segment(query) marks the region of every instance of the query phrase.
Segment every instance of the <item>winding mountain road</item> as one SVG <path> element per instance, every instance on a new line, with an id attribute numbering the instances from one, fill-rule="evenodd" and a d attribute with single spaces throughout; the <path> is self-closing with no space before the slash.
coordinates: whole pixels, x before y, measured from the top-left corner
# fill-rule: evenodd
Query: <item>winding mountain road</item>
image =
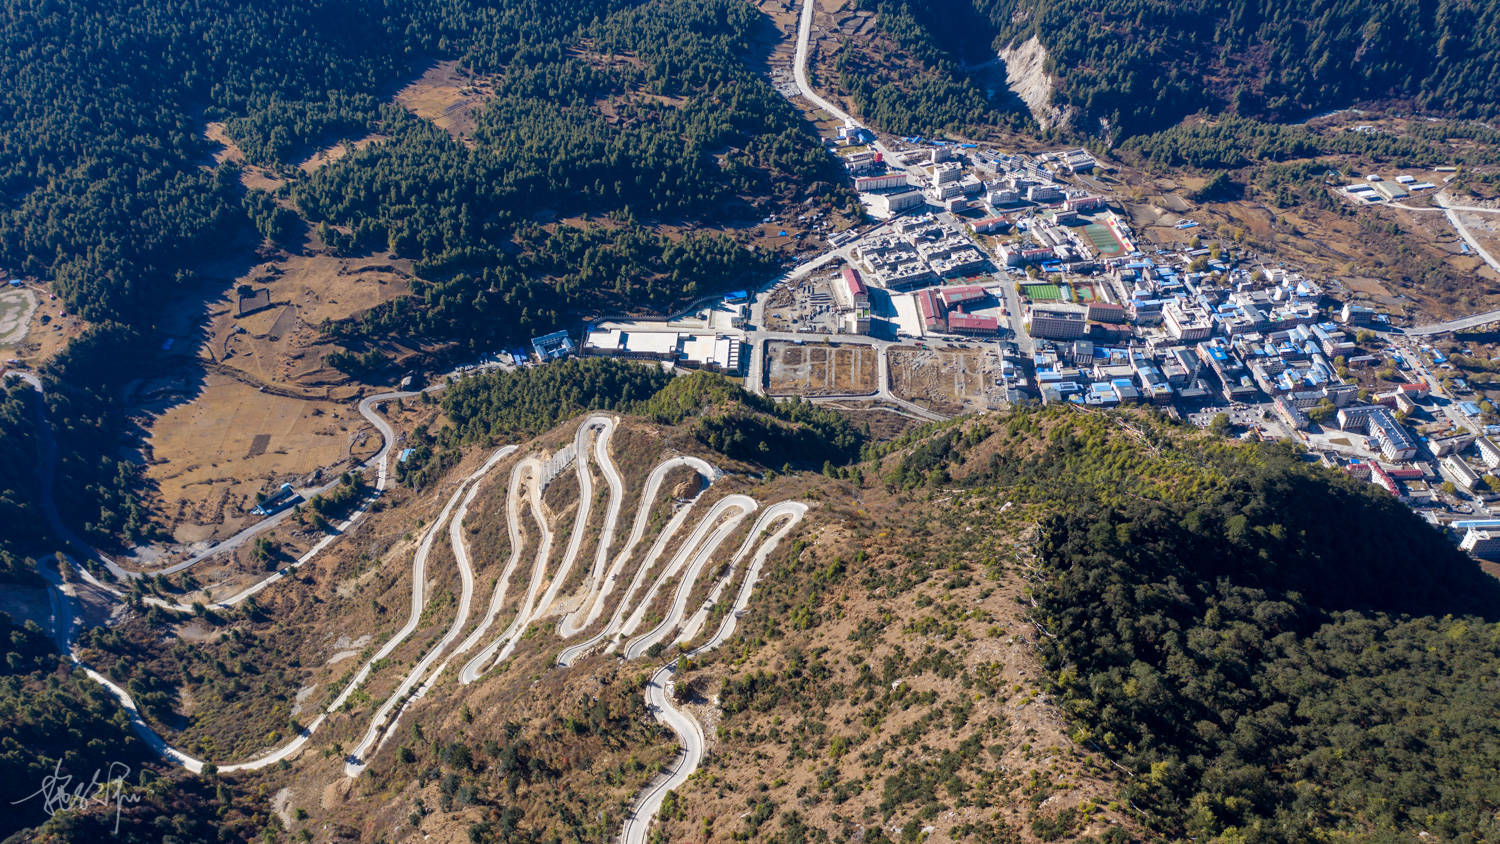
<path id="1" fill-rule="evenodd" d="M 564 667 L 569 666 L 580 657 L 610 639 L 611 649 L 618 643 L 612 639 L 621 628 L 638 592 L 668 544 L 675 537 L 692 513 L 700 495 L 676 511 L 666 524 L 648 551 L 619 602 L 608 624 L 590 639 L 566 649 L 559 654 L 558 663 Z"/>
<path id="2" fill-rule="evenodd" d="M 87 569 L 86 561 L 93 561 L 104 567 L 117 581 L 124 582 L 145 577 L 147 573 L 125 569 L 90 545 L 67 526 L 56 506 L 54 491 L 57 457 L 55 440 L 46 414 L 43 382 L 32 373 L 8 372 L 32 385 L 38 395 L 34 408 L 37 423 L 40 457 L 39 466 L 42 510 L 51 530 L 76 554 L 84 560 L 84 565 L 70 555 L 66 558 L 85 582 L 122 600 L 126 597 L 124 592 L 98 578 Z M 417 396 L 441 388 L 436 386 L 423 391 L 396 391 L 371 396 L 361 401 L 358 412 L 382 434 L 383 446 L 364 465 L 375 464 L 377 476 L 373 489 L 343 521 L 294 562 L 230 597 L 210 603 L 208 607 L 220 609 L 233 607 L 286 577 L 325 549 L 364 515 L 387 486 L 389 456 L 395 440 L 394 430 L 377 410 L 385 403 Z M 232 552 L 259 535 L 279 525 L 292 514 L 288 509 L 263 520 L 173 566 L 150 572 L 150 576 L 176 574 L 218 554 Z M 178 612 L 193 612 L 196 608 L 190 604 L 169 601 L 153 595 L 142 598 L 148 604 Z M 306 498 L 326 491 L 341 483 L 335 479 L 327 484 L 300 491 Z"/>
<path id="3" fill-rule="evenodd" d="M 593 498 L 592 479 L 587 466 L 587 434 L 597 428 L 594 453 L 611 487 L 610 511 L 606 518 L 608 532 L 612 534 L 623 492 L 623 484 L 607 451 L 616 423 L 612 417 L 595 415 L 585 420 L 576 433 L 574 444 L 576 474 L 579 485 L 579 514 L 575 519 L 571 537 L 558 573 L 553 576 L 547 596 L 553 596 L 570 570 L 579 551 L 592 508 Z M 537 601 L 537 595 L 546 579 L 545 572 L 552 542 L 552 534 L 543 517 L 539 485 L 534 485 L 532 509 L 543 537 L 534 561 L 527 596 L 512 622 L 500 636 L 462 668 L 459 683 L 466 685 L 473 683 L 493 665 L 506 659 L 528 627 L 548 604 L 550 600 Z M 498 605 L 500 591 L 504 589 L 509 578 L 508 572 L 496 586 L 497 596 L 491 605 Z M 519 530 L 512 528 L 512 542 L 519 542 Z M 514 507 L 507 510 L 514 526 Z M 484 635 L 482 628 L 474 633 L 476 638 Z"/>
<path id="4" fill-rule="evenodd" d="M 427 670 L 462 632 L 467 624 L 472 601 L 474 577 L 461 535 L 463 519 L 480 486 L 479 482 L 500 460 L 516 451 L 516 446 L 506 446 L 498 450 L 460 485 L 424 537 L 412 565 L 411 613 L 407 622 L 376 654 L 366 666 L 386 658 L 416 630 L 426 603 L 426 563 L 435 539 L 444 523 L 449 524 L 449 534 L 461 581 L 459 601 L 453 623 L 436 645 L 430 649 L 377 711 L 359 744 L 347 755 L 345 772 L 349 777 L 357 776 L 365 767 L 365 758 L 379 739 L 386 734 L 387 722 L 393 720 Z M 449 520 L 460 495 L 464 495 L 462 502 Z"/>
<path id="5" fill-rule="evenodd" d="M 719 515 L 717 507 L 724 506 L 724 516 L 715 529 L 697 546 L 680 578 L 669 609 L 658 624 L 626 645 L 623 656 L 629 661 L 646 655 L 651 647 L 660 642 L 681 623 L 686 611 L 690 591 L 706 565 L 719 548 L 747 517 L 758 508 L 758 504 L 747 496 L 730 496 L 721 501 L 699 527 L 713 523 Z M 627 625 L 626 632 L 633 630 L 659 591 L 672 578 L 679 574 L 682 564 L 674 562 L 661 575 L 640 603 L 636 614 Z M 685 549 L 693 546 L 691 538 Z"/>
<path id="6" fill-rule="evenodd" d="M 642 623 L 656 595 L 670 579 L 676 576 L 697 555 L 709 553 L 727 538 L 728 531 L 723 530 L 726 524 L 733 526 L 758 505 L 746 495 L 731 495 L 717 501 L 695 527 L 668 563 L 658 574 L 639 601 L 634 602 L 634 610 L 615 628 L 621 637 L 631 637 Z M 622 610 L 631 603 L 635 593 L 632 588 L 621 605 Z M 622 644 L 619 638 L 606 647 L 606 652 L 613 652 Z M 625 653 L 627 659 L 644 655 L 644 648 L 633 655 L 628 646 Z M 655 560 L 648 560 L 640 574 L 649 574 L 649 565 Z"/>
<path id="7" fill-rule="evenodd" d="M 645 844 L 652 824 L 666 795 L 687 780 L 702 763 L 706 744 L 703 729 L 695 717 L 673 704 L 673 680 L 678 662 L 674 660 L 655 671 L 647 684 L 645 696 L 648 710 L 677 737 L 682 749 L 669 768 L 656 776 L 628 807 L 625 824 L 618 839 L 622 844 Z M 808 508 L 802 502 L 781 502 L 766 509 L 746 542 L 745 547 L 778 519 L 784 520 L 780 528 L 761 543 L 736 599 L 716 634 L 702 645 L 688 653 L 689 659 L 717 648 L 733 633 L 738 618 L 745 610 L 766 559 L 790 530 L 800 522 Z M 704 613 L 715 598 L 711 595 L 704 609 Z"/>
<path id="8" fill-rule="evenodd" d="M 675 660 L 653 672 L 646 688 L 646 705 L 655 718 L 675 734 L 682 746 L 681 751 L 667 770 L 659 773 L 633 801 L 627 810 L 625 824 L 618 840 L 623 844 L 646 844 L 651 826 L 667 793 L 677 788 L 691 776 L 701 764 L 705 749 L 705 739 L 700 723 L 690 714 L 674 706 L 672 702 L 673 682 L 677 664 Z"/>
<path id="9" fill-rule="evenodd" d="M 519 510 L 523 486 L 530 492 L 526 500 L 544 538 L 543 547 L 550 549 L 551 539 L 543 513 L 540 496 L 541 490 L 539 480 L 543 466 L 534 456 L 517 463 L 513 470 L 507 496 L 507 515 L 510 555 L 495 585 L 488 611 L 482 621 L 455 651 L 454 657 L 469 651 L 481 641 L 502 610 L 509 584 L 520 561 L 524 547 L 520 524 Z M 464 666 L 460 675 L 460 683 L 466 685 L 478 680 L 480 663 L 475 661 Z"/>
<path id="10" fill-rule="evenodd" d="M 596 577 L 585 592 L 578 608 L 566 615 L 558 628 L 558 636 L 568 639 L 594 623 L 602 612 L 607 598 L 627 560 L 642 537 L 652 511 L 651 507 L 667 474 L 675 469 L 683 467 L 691 468 L 699 474 L 705 484 L 710 484 L 718 477 L 718 472 L 704 460 L 690 456 L 677 456 L 662 462 L 653 469 L 644 486 L 631 532 L 623 548 L 604 577 Z M 560 664 L 569 665 L 560 658 Z"/>
<path id="11" fill-rule="evenodd" d="M 646 534 L 667 476 L 686 467 L 707 482 L 665 522 L 605 628 L 591 638 L 564 650 L 556 662 L 562 668 L 612 636 L 612 649 L 637 628 L 660 591 L 675 580 L 676 590 L 666 616 L 648 632 L 624 645 L 624 658 L 638 658 L 676 633 L 675 643 L 684 644 L 697 636 L 752 548 L 756 551 L 734 602 L 715 635 L 690 653 L 696 655 L 716 647 L 731 635 L 752 594 L 764 561 L 808 510 L 804 503 L 783 501 L 766 507 L 710 590 L 703 604 L 684 622 L 693 588 L 722 546 L 761 505 L 742 493 L 725 495 L 703 514 L 660 572 L 656 564 L 696 510 L 694 506 L 721 473 L 701 458 L 679 455 L 660 461 L 647 475 L 628 538 L 610 563 L 625 487 L 610 452 L 616 419 L 597 413 L 582 421 L 570 448 L 546 460 L 532 454 L 515 461 L 506 489 L 506 515 L 511 548 L 486 612 L 457 647 L 452 646 L 470 628 L 476 573 L 463 525 L 489 474 L 518 448 L 502 447 L 456 485 L 413 552 L 409 617 L 360 668 L 311 723 L 290 740 L 250 760 L 216 766 L 221 773 L 259 770 L 296 756 L 332 713 L 340 711 L 376 669 L 419 629 L 428 602 L 427 563 L 439 537 L 446 532 L 458 571 L 461 591 L 450 625 L 373 712 L 360 740 L 345 758 L 345 776 L 358 777 L 393 734 L 408 706 L 434 688 L 453 659 L 478 645 L 506 606 L 508 587 L 527 549 L 520 511 L 524 500 L 538 529 L 528 588 L 507 629 L 461 669 L 458 684 L 469 685 L 506 658 L 532 625 L 551 615 L 562 615 L 556 631 L 561 639 L 585 631 L 597 623 Z M 685 781 L 699 766 L 706 748 L 702 728 L 691 715 L 677 708 L 670 699 L 675 662 L 656 669 L 646 690 L 648 709 L 678 737 L 683 749 L 676 761 L 633 800 L 620 839 L 643 842 L 665 794 Z M 70 565 L 90 587 L 110 589 L 69 556 L 61 553 L 40 570 L 49 583 L 54 637 L 76 666 L 118 700 L 138 733 L 162 758 L 198 774 L 210 764 L 171 745 L 151 728 L 127 690 L 82 662 L 74 646 L 76 582 L 66 580 L 63 566 Z M 570 541 L 555 571 L 547 571 L 554 537 L 542 499 L 549 462 L 558 470 L 571 458 L 581 493 Z M 395 432 L 376 412 L 379 403 L 416 394 L 392 393 L 368 398 L 359 409 L 387 439 L 378 455 L 375 490 L 335 533 L 329 534 L 294 564 L 216 606 L 229 606 L 284 578 L 291 568 L 311 560 L 361 516 L 388 482 L 388 459 Z M 592 525 L 595 508 L 590 458 L 609 488 L 591 568 L 574 597 L 558 598 Z M 44 506 L 61 526 L 51 493 L 56 454 L 50 436 L 41 437 Z M 99 557 L 80 540 L 69 535 L 68 543 Z"/>

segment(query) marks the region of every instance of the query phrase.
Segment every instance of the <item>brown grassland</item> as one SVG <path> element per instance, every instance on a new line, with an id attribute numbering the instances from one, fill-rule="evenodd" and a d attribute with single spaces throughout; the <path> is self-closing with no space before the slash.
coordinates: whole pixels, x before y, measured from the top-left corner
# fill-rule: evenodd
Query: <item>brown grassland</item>
<path id="1" fill-rule="evenodd" d="M 633 518 L 645 473 L 665 454 L 698 453 L 730 472 L 695 505 L 703 511 L 722 495 L 745 492 L 765 504 L 792 498 L 811 504 L 808 516 L 770 558 L 745 616 L 725 646 L 681 667 L 678 683 L 711 740 L 703 769 L 667 801 L 657 827 L 668 841 L 759 840 L 807 827 L 857 839 L 879 827 L 893 840 L 927 830 L 928 840 L 1038 841 L 1031 825 L 1066 818 L 1073 836 L 1134 823 L 1119 807 L 1108 761 L 1072 742 L 1062 715 L 1044 694 L 1025 609 L 1028 517 L 972 493 L 936 490 L 894 491 L 877 482 L 809 474 L 771 475 L 706 451 L 689 430 L 624 418 L 612 449 L 626 483 L 621 531 Z M 470 687 L 457 685 L 458 658 L 430 693 L 412 703 L 393 737 L 355 781 L 344 778 L 342 752 L 357 742 L 376 707 L 450 624 L 460 586 L 445 536 L 427 562 L 428 599 L 417 630 L 319 732 L 290 768 L 236 776 L 237 787 L 276 798 L 293 835 L 393 841 L 460 840 L 475 825 L 506 826 L 538 835 L 604 841 L 617 834 L 625 803 L 675 752 L 675 740 L 646 714 L 640 690 L 648 670 L 668 657 L 631 662 L 597 652 L 566 669 L 556 668 L 558 614 L 572 606 L 583 575 L 576 570 L 543 620 L 526 631 L 514 656 Z M 147 716 L 173 741 L 225 761 L 247 758 L 287 740 L 293 721 L 306 724 L 407 615 L 413 550 L 456 485 L 489 454 L 474 450 L 440 482 L 422 491 L 394 490 L 366 519 L 291 579 L 260 594 L 251 608 L 191 620 L 137 611 L 88 653 L 107 672 L 163 691 L 165 705 Z M 504 516 L 509 466 L 531 451 L 558 449 L 574 435 L 570 423 L 524 446 L 484 480 L 464 527 L 476 570 L 475 609 L 483 607 L 510 550 Z M 551 566 L 555 567 L 578 511 L 578 483 L 570 469 L 543 496 L 556 533 Z M 649 544 L 670 513 L 670 499 L 694 491 L 686 472 L 668 478 L 642 544 Z M 591 561 L 604 491 L 598 490 L 579 561 Z M 744 527 L 727 541 L 709 571 L 717 570 L 744 534 Z M 662 615 L 672 582 L 645 615 L 647 625 Z M 510 622 L 514 598 L 496 619 L 492 635 Z M 525 519 L 523 542 L 535 548 L 534 530 Z M 527 586 L 519 577 L 509 585 L 513 597 Z"/>

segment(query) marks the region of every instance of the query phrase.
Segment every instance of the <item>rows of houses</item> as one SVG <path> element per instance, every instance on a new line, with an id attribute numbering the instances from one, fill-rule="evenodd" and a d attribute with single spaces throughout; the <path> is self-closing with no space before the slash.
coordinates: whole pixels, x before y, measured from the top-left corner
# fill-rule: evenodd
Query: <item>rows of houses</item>
<path id="1" fill-rule="evenodd" d="M 940 278 L 959 276 L 978 272 L 986 266 L 987 258 L 972 241 L 961 232 L 939 221 L 931 213 L 916 217 L 904 218 L 896 223 L 891 234 L 867 239 L 856 248 L 855 255 L 878 286 L 893 290 L 909 289 L 934 282 Z"/>
<path id="2" fill-rule="evenodd" d="M 841 158 L 863 200 L 877 216 L 890 217 L 925 206 L 959 214 L 982 209 L 992 221 L 987 228 L 994 231 L 1000 217 L 1030 208 L 1045 207 L 1064 214 L 1102 210 L 1108 205 L 1104 197 L 1060 183 L 1055 174 L 1087 172 L 1097 163 L 1085 149 L 1047 154 L 1034 159 L 1021 155 L 1006 155 L 980 149 L 962 149 L 954 145 L 940 145 L 906 152 L 902 163 L 913 169 L 909 172 L 892 169 L 879 152 L 867 151 L 846 154 Z"/>

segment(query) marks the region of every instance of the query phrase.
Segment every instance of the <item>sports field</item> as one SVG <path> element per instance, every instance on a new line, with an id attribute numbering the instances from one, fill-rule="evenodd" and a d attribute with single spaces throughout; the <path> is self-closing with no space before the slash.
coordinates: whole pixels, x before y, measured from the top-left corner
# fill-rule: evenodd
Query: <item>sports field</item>
<path id="1" fill-rule="evenodd" d="M 1062 301 L 1066 296 L 1058 285 L 1047 283 L 1022 285 L 1022 291 L 1027 298 L 1033 301 Z"/>
<path id="2" fill-rule="evenodd" d="M 1124 247 L 1106 226 L 1095 223 L 1089 223 L 1082 227 L 1085 234 L 1099 253 L 1100 257 L 1114 257 L 1124 254 Z"/>

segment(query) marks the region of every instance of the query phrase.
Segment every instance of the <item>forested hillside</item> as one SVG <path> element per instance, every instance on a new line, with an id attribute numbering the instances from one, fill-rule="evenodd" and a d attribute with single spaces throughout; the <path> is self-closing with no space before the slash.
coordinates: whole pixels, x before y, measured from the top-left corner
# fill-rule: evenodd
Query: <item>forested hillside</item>
<path id="1" fill-rule="evenodd" d="M 464 446 L 536 435 L 578 413 L 595 410 L 638 413 L 663 424 L 679 425 L 690 419 L 693 436 L 702 444 L 729 457 L 773 469 L 814 468 L 845 464 L 858 457 L 868 435 L 842 414 L 802 401 L 779 402 L 745 392 L 733 381 L 716 373 L 700 372 L 674 377 L 657 369 L 606 358 L 584 358 L 536 369 L 495 373 L 460 381 L 444 394 L 440 404 L 449 423 L 435 431 L 420 426 L 411 437 L 412 455 L 396 469 L 401 482 L 417 486 L 428 484 L 459 459 Z"/>
<path id="2" fill-rule="evenodd" d="M 366 341 L 394 337 L 423 348 L 483 348 L 560 326 L 574 312 L 605 307 L 665 307 L 765 273 L 775 262 L 717 229 L 763 216 L 760 206 L 815 196 L 832 205 L 853 200 L 832 181 L 831 163 L 792 109 L 751 66 L 747 38 L 763 19 L 739 0 L 622 2 L 408 0 L 284 2 L 153 0 L 56 3 L 0 2 L 0 114 L 0 271 L 49 280 L 67 308 L 95 325 L 39 370 L 46 397 L 21 384 L 0 395 L 0 576 L 35 585 L 33 557 L 56 547 L 40 508 L 39 455 L 56 452 L 56 500 L 69 527 L 104 548 L 129 546 L 154 538 L 142 472 L 127 456 L 138 431 L 120 400 L 124 382 L 158 375 L 163 311 L 201 293 L 204 264 L 244 258 L 252 231 L 278 246 L 301 247 L 294 207 L 316 227 L 313 245 L 343 252 L 390 251 L 418 262 L 415 296 L 327 330 L 356 353 L 339 358 L 379 370 Z M 53 658 L 36 658 L 47 638 L 33 630 L 0 625 L 8 643 L 0 703 L 7 713 L 0 758 L 13 783 L 34 782 L 61 756 L 84 778 L 98 760 L 138 761 L 142 749 L 119 724 L 120 710 Z M 467 73 L 494 76 L 500 95 L 477 115 L 474 135 L 461 141 L 390 103 L 397 89 L 440 60 L 458 60 Z M 176 810 L 216 794 L 210 783 L 152 799 L 136 833 L 144 840 L 206 840 L 214 834 Z M 246 190 L 239 166 L 214 163 L 219 148 L 204 132 L 219 122 L 246 160 L 288 183 L 278 194 Z M 316 150 L 380 132 L 385 140 L 308 177 L 296 166 Z M 41 817 L 29 806 L 10 815 L 0 837 Z M 58 839 L 90 839 L 69 817 L 51 825 Z"/>
<path id="3" fill-rule="evenodd" d="M 819 182 L 842 202 L 830 161 L 792 108 L 742 61 L 758 13 L 740 0 L 654 0 L 589 23 L 567 41 L 522 45 L 513 54 L 495 55 L 475 48 L 468 55 L 477 70 L 499 73 L 496 98 L 479 116 L 471 147 L 396 108 L 386 109 L 379 128 L 391 138 L 339 161 L 292 190 L 298 204 L 337 248 L 356 251 L 384 248 L 419 259 L 422 299 L 397 301 L 359 323 L 338 327 L 344 340 L 389 335 L 446 337 L 483 347 L 521 332 L 551 329 L 568 312 L 597 307 L 662 307 L 768 273 L 770 259 L 715 233 L 668 239 L 641 227 L 648 219 L 697 224 L 751 219 L 766 198 Z M 596 222 L 543 227 L 532 218 L 589 214 Z"/>
<path id="4" fill-rule="evenodd" d="M 395 339 L 413 348 L 484 349 L 562 326 L 576 314 L 604 308 L 663 308 L 767 274 L 776 261 L 719 232 L 720 224 L 759 219 L 762 205 L 813 195 L 833 204 L 851 202 L 810 131 L 749 63 L 749 37 L 764 19 L 740 0 L 567 3 L 515 0 L 503 4 L 401 0 L 370 4 L 137 0 L 86 4 L 7 4 L 0 25 L 0 68 L 11 83 L 0 92 L 0 109 L 13 118 L 0 143 L 0 268 L 51 280 L 70 309 L 103 326 L 86 341 L 94 351 L 64 357 L 50 368 L 49 410 L 63 456 L 59 484 L 69 521 L 96 536 L 135 542 L 148 532 L 134 467 L 117 461 L 124 419 L 116 397 L 120 382 L 149 370 L 163 308 L 192 293 L 203 262 L 234 257 L 237 236 L 252 230 L 285 245 L 298 227 L 288 201 L 314 224 L 322 244 L 344 254 L 386 250 L 417 261 L 413 294 L 324 329 L 349 350 L 328 359 L 351 373 L 378 378 L 388 374 L 377 346 Z M 388 102 L 396 89 L 439 58 L 457 59 L 468 73 L 492 76 L 500 93 L 477 114 L 473 135 L 462 140 Z M 215 165 L 205 126 L 219 120 L 247 160 L 282 175 L 281 197 L 244 189 L 237 165 Z M 294 166 L 318 147 L 377 133 L 383 139 L 308 176 Z M 27 415 L 6 414 L 3 439 L 29 444 Z M 0 501 L 25 502 L 25 472 L 6 482 Z M 123 368 L 92 365 L 100 346 Z"/>
<path id="5" fill-rule="evenodd" d="M 1469 118 L 1489 118 L 1500 108 L 1493 93 L 1500 80 L 1500 6 L 1458 0 L 1375 2 L 1368 0 L 1318 0 L 1289 4 L 1148 0 L 1096 4 L 1079 0 L 976 0 L 999 29 L 998 45 L 1020 42 L 1035 34 L 1049 51 L 1048 70 L 1061 80 L 1057 99 L 1109 124 L 1109 131 L 1129 135 L 1164 127 L 1195 111 L 1229 109 L 1246 116 L 1289 119 L 1366 100 L 1400 99 L 1423 111 Z"/>
<path id="6" fill-rule="evenodd" d="M 1376 2 L 1368 0 L 1320 0 L 1291 4 L 1149 0 L 1103 3 L 1080 0 L 949 0 L 921 5 L 894 0 L 868 3 L 890 22 L 882 24 L 906 44 L 927 46 L 913 51 L 934 71 L 956 60 L 972 60 L 990 35 L 997 50 L 1037 37 L 1048 52 L 1046 71 L 1059 81 L 1053 104 L 1079 110 L 1078 129 L 1116 139 L 1164 128 L 1193 113 L 1231 111 L 1242 116 L 1284 121 L 1369 100 L 1397 100 L 1432 114 L 1488 119 L 1500 108 L 1493 93 L 1500 80 L 1500 6 L 1459 0 Z"/>
<path id="7" fill-rule="evenodd" d="M 1285 446 L 1232 444 L 1143 411 L 1086 414 L 1070 408 L 1026 408 L 929 426 L 877 447 L 830 411 L 757 399 L 711 373 L 664 380 L 654 368 L 592 360 L 465 380 L 441 400 L 451 428 L 414 434 L 411 483 L 424 486 L 446 470 L 433 456 L 500 441 L 524 442 L 582 408 L 612 408 L 654 448 L 723 455 L 739 480 L 771 496 L 812 502 L 807 531 L 775 558 L 737 637 L 721 652 L 681 663 L 677 687 L 717 712 L 711 769 L 682 786 L 658 819 L 667 840 L 807 840 L 916 838 L 927 825 L 955 841 L 1307 841 L 1495 838 L 1500 794 L 1482 774 L 1500 761 L 1492 713 L 1500 667 L 1499 586 L 1385 492 L 1311 465 Z M 614 659 L 558 670 L 550 638 L 525 636 L 520 658 L 535 661 L 482 687 L 439 686 L 440 701 L 412 711 L 406 749 L 376 759 L 367 780 L 335 806 L 306 802 L 310 827 L 398 815 L 489 841 L 591 826 L 608 835 L 616 823 L 557 795 L 618 783 L 622 768 L 559 762 L 583 735 L 622 759 L 654 739 L 622 715 L 640 680 L 597 685 L 594 677 L 623 678 Z M 246 840 L 268 824 L 264 779 L 194 780 L 173 803 L 155 786 L 149 804 L 126 809 L 126 834 L 144 841 L 165 822 L 189 841 L 217 808 L 232 806 L 221 840 Z M 35 664 L 36 630 L 11 632 L 16 694 L 53 690 L 17 712 L 16 730 L 33 730 L 69 694 L 89 707 L 92 730 L 111 739 L 91 752 L 136 753 L 109 709 Z M 548 697 L 538 733 L 498 732 L 537 681 L 596 692 Z M 55 840 L 85 840 L 102 818 L 54 820 Z M 213 682 L 231 660 L 195 657 L 193 683 Z M 515 777 L 514 754 L 558 762 L 530 779 Z M 489 700 L 506 713 L 470 727 L 469 700 Z M 383 518 L 407 525 L 406 492 L 393 490 Z M 226 628 L 276 622 L 232 615 L 207 621 Z M 196 693 L 198 719 L 230 704 Z M 269 683 L 279 669 L 268 665 L 242 682 Z M 312 753 L 293 768 L 334 764 Z M 111 634 L 93 635 L 92 647 L 113 649 Z M 562 412 L 541 397 L 562 395 Z"/>
<path id="8" fill-rule="evenodd" d="M 138 0 L 105 4 L 9 4 L 0 31 L 0 67 L 11 81 L 0 100 L 13 125 L 0 141 L 0 265 L 58 280 L 58 291 L 88 319 L 109 315 L 140 326 L 190 276 L 193 263 L 215 255 L 246 218 L 235 167 L 206 167 L 211 146 L 203 135 L 206 121 L 221 119 L 249 161 L 273 166 L 295 164 L 317 145 L 380 130 L 391 137 L 298 186 L 295 197 L 334 244 L 348 249 L 385 248 L 422 260 L 441 285 L 431 298 L 439 311 L 448 300 L 481 305 L 481 314 L 539 323 L 558 309 L 621 293 L 619 279 L 601 270 L 545 296 L 532 281 L 546 274 L 505 256 L 515 224 L 541 209 L 643 218 L 718 218 L 734 198 L 762 196 L 816 179 L 828 165 L 787 104 L 743 62 L 756 12 L 739 2 L 555 3 L 443 3 L 420 0 L 351 5 L 338 0 L 299 4 Z M 473 72 L 501 75 L 499 100 L 483 111 L 473 150 L 381 100 L 426 63 L 452 55 Z M 647 241 L 646 255 L 620 239 L 640 236 L 628 224 L 594 244 L 596 259 L 621 252 L 629 270 L 652 264 L 660 303 L 756 268 L 752 259 L 709 241 L 672 253 L 668 243 Z M 456 327 L 437 318 L 409 326 L 418 331 Z M 521 252 L 547 244 L 523 230 Z M 503 314 L 482 306 L 504 301 Z"/>
<path id="9" fill-rule="evenodd" d="M 858 7 L 875 13 L 879 31 L 886 37 L 873 43 L 845 44 L 837 55 L 838 86 L 849 94 L 857 111 L 882 130 L 905 135 L 928 135 L 941 132 L 955 133 L 968 137 L 983 137 L 994 127 L 1035 128 L 1021 104 L 1004 89 L 988 93 L 965 74 L 964 65 L 988 61 L 988 40 L 993 28 L 978 10 L 964 3 L 931 4 L 906 0 L 860 0 Z"/>
<path id="10" fill-rule="evenodd" d="M 202 136 L 205 119 L 239 118 L 236 134 L 258 155 L 308 144 L 314 137 L 367 122 L 374 110 L 367 99 L 339 97 L 339 91 L 368 95 L 387 85 L 411 62 L 396 35 L 404 26 L 387 8 L 329 0 L 306 3 L 185 2 L 176 0 L 78 4 L 7 2 L 0 20 L 0 74 L 9 81 L 0 92 L 0 106 L 9 117 L 0 150 L 0 264 L 25 272 L 57 277 L 59 293 L 91 320 L 106 315 L 144 321 L 179 284 L 187 266 L 221 248 L 228 230 L 241 219 L 238 182 L 232 168 L 203 168 L 211 147 Z M 280 114 L 296 113 L 276 130 L 256 131 L 273 105 Z"/>
<path id="11" fill-rule="evenodd" d="M 1500 585 L 1402 506 L 1377 488 L 1312 467 L 1281 445 L 1243 447 L 1185 432 L 1144 415 L 1092 415 L 1050 410 L 1017 412 L 995 427 L 929 438 L 910 448 L 886 476 L 892 485 L 968 486 L 986 495 L 1040 504 L 1030 594 L 1050 682 L 1070 713 L 1075 741 L 1101 749 L 1126 768 L 1125 794 L 1145 812 L 1163 840 L 1274 841 L 1413 840 L 1425 833 L 1449 841 L 1494 840 L 1500 793 L 1487 779 L 1469 774 L 1500 763 L 1500 744 L 1491 718 L 1500 662 Z"/>

